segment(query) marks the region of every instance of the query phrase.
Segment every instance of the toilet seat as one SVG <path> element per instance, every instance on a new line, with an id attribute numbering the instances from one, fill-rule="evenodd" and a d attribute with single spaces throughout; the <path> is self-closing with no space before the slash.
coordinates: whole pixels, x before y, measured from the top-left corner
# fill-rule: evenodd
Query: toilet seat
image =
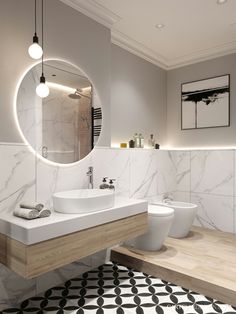
<path id="1" fill-rule="evenodd" d="M 166 207 L 158 205 L 153 204 L 149 204 L 148 207 L 148 214 L 151 216 L 162 217 L 166 217 L 170 216 L 174 214 L 174 209 L 169 207 Z"/>

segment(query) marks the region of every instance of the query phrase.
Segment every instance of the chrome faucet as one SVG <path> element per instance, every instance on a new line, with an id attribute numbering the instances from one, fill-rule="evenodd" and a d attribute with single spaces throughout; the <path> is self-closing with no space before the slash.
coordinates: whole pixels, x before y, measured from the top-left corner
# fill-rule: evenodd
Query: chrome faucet
<path id="1" fill-rule="evenodd" d="M 169 193 L 165 193 L 167 194 L 164 194 L 163 199 L 163 203 L 166 203 L 167 204 L 173 201 L 173 199 Z"/>
<path id="2" fill-rule="evenodd" d="M 88 168 L 88 172 L 86 174 L 88 177 L 88 187 L 89 189 L 93 189 L 93 185 L 94 187 L 93 182 L 93 167 L 91 166 L 89 167 Z"/>

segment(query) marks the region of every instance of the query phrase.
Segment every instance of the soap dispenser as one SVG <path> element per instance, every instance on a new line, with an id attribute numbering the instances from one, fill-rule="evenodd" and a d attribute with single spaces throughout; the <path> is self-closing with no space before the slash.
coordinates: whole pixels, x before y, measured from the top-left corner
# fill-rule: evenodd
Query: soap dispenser
<path id="1" fill-rule="evenodd" d="M 99 187 L 101 189 L 108 189 L 109 188 L 109 184 L 107 182 L 107 178 L 109 177 L 104 177 L 102 183 Z"/>
<path id="2" fill-rule="evenodd" d="M 109 189 L 114 190 L 115 190 L 115 188 L 114 183 L 115 179 L 110 179 L 109 182 Z"/>

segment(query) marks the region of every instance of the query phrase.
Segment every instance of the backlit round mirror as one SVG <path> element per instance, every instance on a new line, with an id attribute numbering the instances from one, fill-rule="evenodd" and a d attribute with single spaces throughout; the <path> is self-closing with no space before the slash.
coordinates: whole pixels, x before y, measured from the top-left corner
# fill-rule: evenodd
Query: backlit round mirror
<path id="1" fill-rule="evenodd" d="M 97 141 L 101 131 L 102 119 L 101 105 L 95 89 L 93 85 L 82 71 L 68 63 L 56 60 L 49 60 L 44 62 L 44 75 L 50 91 L 49 95 L 45 98 L 40 98 L 36 93 L 36 88 L 39 82 L 42 71 L 41 64 L 37 64 L 27 72 L 20 84 L 17 95 L 16 109 L 19 126 L 26 141 L 32 146 L 34 150 L 44 158 L 54 162 L 63 164 L 72 163 L 82 159 L 92 150 Z"/>

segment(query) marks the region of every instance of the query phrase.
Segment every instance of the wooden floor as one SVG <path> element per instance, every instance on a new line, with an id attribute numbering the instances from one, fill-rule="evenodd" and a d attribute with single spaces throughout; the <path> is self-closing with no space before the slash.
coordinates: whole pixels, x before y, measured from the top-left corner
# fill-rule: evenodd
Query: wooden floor
<path id="1" fill-rule="evenodd" d="M 236 306 L 236 235 L 201 228 L 197 227 L 193 227 L 188 237 L 180 239 L 167 238 L 164 248 L 158 252 L 147 252 L 125 247 L 118 247 L 112 250 L 111 255 L 111 260 L 127 266 L 171 282 L 207 296 L 231 305 Z"/>

